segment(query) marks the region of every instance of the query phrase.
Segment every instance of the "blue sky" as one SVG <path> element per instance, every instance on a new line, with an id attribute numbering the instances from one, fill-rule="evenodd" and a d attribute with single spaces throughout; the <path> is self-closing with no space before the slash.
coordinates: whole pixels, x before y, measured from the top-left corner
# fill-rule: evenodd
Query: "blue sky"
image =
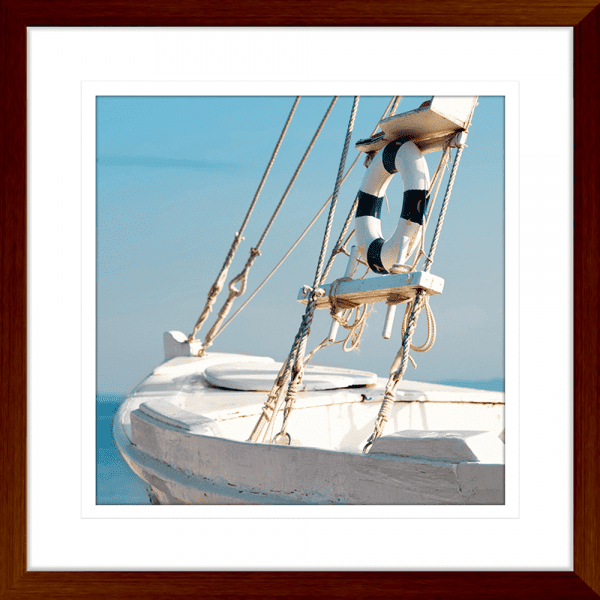
<path id="1" fill-rule="evenodd" d="M 288 97 L 99 97 L 97 101 L 97 389 L 99 393 L 127 393 L 163 359 L 162 332 L 175 329 L 190 333 L 253 195 L 295 98 Z M 446 279 L 444 293 L 430 300 L 437 323 L 437 340 L 431 352 L 416 355 L 418 370 L 409 367 L 405 378 L 429 381 L 454 379 L 476 381 L 504 377 L 504 103 L 501 97 L 480 97 L 457 177 L 432 272 Z M 295 300 L 300 286 L 312 283 L 326 219 L 325 213 L 277 274 L 215 341 L 213 350 L 267 355 L 282 361 L 291 346 L 305 308 Z M 250 272 L 247 295 L 262 281 L 332 192 L 353 98 L 340 97 L 320 137 L 262 248 L 263 252 Z M 238 274 L 285 189 L 332 98 L 303 97 L 231 268 L 230 278 Z M 399 347 L 401 309 L 390 341 L 380 338 L 386 306 L 378 304 L 371 315 L 358 352 L 344 353 L 338 345 L 320 351 L 313 362 L 373 371 L 385 377 Z M 347 166 L 355 159 L 354 142 L 371 134 L 390 98 L 364 96 L 360 101 Z M 356 195 L 364 173 L 361 159 L 341 190 L 330 248 Z M 396 176 L 387 192 L 391 211 L 382 210 L 383 232 L 386 239 L 394 232 L 401 208 L 402 181 Z M 324 339 L 331 320 L 326 310 L 317 312 L 308 350 Z M 426 97 L 404 97 L 397 112 L 417 108 Z M 416 344 L 425 339 L 426 325 L 423 313 L 415 335 Z M 340 257 L 329 280 L 343 275 L 346 260 Z M 432 175 L 441 153 L 426 154 Z M 225 295 L 222 291 L 212 317 L 199 334 L 205 335 Z M 437 214 L 445 191 L 446 174 L 432 220 Z M 427 237 L 428 243 L 435 227 L 433 219 Z"/>

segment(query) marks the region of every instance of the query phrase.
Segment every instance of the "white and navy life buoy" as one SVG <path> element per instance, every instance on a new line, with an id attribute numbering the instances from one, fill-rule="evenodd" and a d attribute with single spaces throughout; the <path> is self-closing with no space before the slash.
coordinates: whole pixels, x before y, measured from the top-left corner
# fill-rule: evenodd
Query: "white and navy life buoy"
<path id="1" fill-rule="evenodd" d="M 422 153 L 414 143 L 401 138 L 388 143 L 384 149 L 376 154 L 368 168 L 358 193 L 358 204 L 355 217 L 356 239 L 364 258 L 375 273 L 388 274 L 392 266 L 398 263 L 403 236 L 408 238 L 408 249 L 404 256 L 406 260 L 412 253 L 420 239 L 424 217 L 426 216 L 430 180 L 426 161 Z M 403 205 L 398 225 L 393 235 L 387 240 L 383 239 L 381 224 L 381 210 L 385 192 L 395 172 L 400 173 L 404 187 Z"/>

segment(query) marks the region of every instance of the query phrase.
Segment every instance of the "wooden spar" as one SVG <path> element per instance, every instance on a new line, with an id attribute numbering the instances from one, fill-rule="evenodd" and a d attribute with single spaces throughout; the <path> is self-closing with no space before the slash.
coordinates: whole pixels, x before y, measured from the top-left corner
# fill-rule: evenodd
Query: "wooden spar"
<path id="1" fill-rule="evenodd" d="M 435 96 L 430 100 L 417 109 L 384 119 L 379 123 L 382 131 L 370 138 L 357 141 L 355 148 L 366 153 L 378 151 L 391 141 L 400 137 L 405 137 L 415 143 L 422 153 L 428 153 L 440 150 L 459 132 L 465 129 L 477 100 L 477 97 L 445 97 Z"/>
<path id="2" fill-rule="evenodd" d="M 392 304 L 404 303 L 414 298 L 418 290 L 423 289 L 430 295 L 438 295 L 442 293 L 444 284 L 444 279 L 423 271 L 417 271 L 408 273 L 392 274 L 364 279 L 340 282 L 337 286 L 336 298 L 349 301 L 357 305 L 380 302 L 388 302 Z M 320 286 L 325 294 L 316 298 L 316 309 L 330 309 L 329 293 L 333 283 Z M 301 304 L 307 304 L 311 291 L 304 288 L 299 291 L 298 300 Z"/>

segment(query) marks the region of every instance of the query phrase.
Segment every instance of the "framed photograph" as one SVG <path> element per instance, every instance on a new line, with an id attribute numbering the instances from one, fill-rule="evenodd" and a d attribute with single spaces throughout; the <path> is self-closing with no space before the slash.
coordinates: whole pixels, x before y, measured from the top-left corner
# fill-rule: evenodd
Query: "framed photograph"
<path id="1" fill-rule="evenodd" d="M 4 326 L 3 395 L 4 532 L 3 597 L 53 597 L 68 588 L 72 597 L 94 594 L 99 584 L 112 597 L 195 595 L 246 597 L 260 587 L 261 597 L 277 597 L 283 589 L 297 593 L 352 597 L 372 591 L 441 597 L 504 597 L 595 598 L 600 592 L 596 571 L 598 535 L 597 469 L 593 461 L 598 454 L 595 350 L 589 338 L 596 325 L 594 268 L 598 250 L 596 217 L 598 105 L 600 53 L 597 31 L 598 7 L 541 10 L 522 5 L 480 16 L 479 30 L 439 29 L 435 26 L 460 27 L 467 13 L 471 24 L 477 6 L 436 7 L 435 17 L 390 11 L 390 22 L 379 23 L 361 7 L 334 15 L 320 7 L 309 18 L 286 8 L 276 16 L 224 17 L 217 8 L 194 17 L 183 2 L 170 5 L 169 11 L 128 2 L 99 11 L 79 7 L 65 11 L 5 2 L 2 14 L 5 63 L 2 73 L 3 141 L 2 286 Z M 84 282 L 92 277 L 85 217 L 90 210 L 85 141 L 88 98 L 135 96 L 135 86 L 146 86 L 139 96 L 208 96 L 232 82 L 231 96 L 243 94 L 251 80 L 292 97 L 293 81 L 326 81 L 335 61 L 346 56 L 359 64 L 360 77 L 341 65 L 331 86 L 351 97 L 351 81 L 364 97 L 379 95 L 384 69 L 370 64 L 372 51 L 357 42 L 398 33 L 405 35 L 398 54 L 410 53 L 415 35 L 437 34 L 440 52 L 422 50 L 422 62 L 458 81 L 458 65 L 466 63 L 464 81 L 484 83 L 483 59 L 468 59 L 465 40 L 471 40 L 474 55 L 499 56 L 499 48 L 506 49 L 506 65 L 523 56 L 521 70 L 489 70 L 488 89 L 505 87 L 495 95 L 517 100 L 518 127 L 511 129 L 507 164 L 514 160 L 518 213 L 509 211 L 512 233 L 505 243 L 520 246 L 520 258 L 507 264 L 519 300 L 517 341 L 505 358 L 511 364 L 519 403 L 511 498 L 503 514 L 394 513 L 375 505 L 370 513 L 326 513 L 321 506 L 301 517 L 282 506 L 264 506 L 252 515 L 217 506 L 203 514 L 184 512 L 192 507 L 98 505 L 87 491 L 95 482 L 94 456 L 89 452 L 90 404 L 83 399 L 97 392 L 96 321 Z M 548 68 L 555 69 L 555 87 L 540 87 L 539 114 L 532 111 L 537 76 L 549 82 Z M 302 55 L 305 67 L 294 67 L 291 86 L 281 74 L 281 65 Z M 40 57 L 62 25 L 68 40 Z M 414 89 L 418 73 L 413 65 L 405 69 L 405 89 Z M 39 133 L 51 122 L 53 146 L 40 143 Z M 201 93 L 188 65 L 203 66 Z M 296 545 L 294 550 L 269 554 L 274 545 Z M 243 65 L 265 61 L 261 76 Z M 574 189 L 570 184 L 571 141 L 574 145 Z M 270 58 L 278 84 L 266 82 Z M 572 58 L 574 87 L 571 105 L 568 76 Z M 574 246 L 570 248 L 570 220 L 575 224 Z M 509 531 L 516 547 L 507 558 Z M 451 56 L 456 63 L 439 70 Z M 372 77 L 373 95 L 364 84 Z M 280 57 L 270 49 L 285 46 Z M 391 44 L 380 42 L 389 57 Z M 556 254 L 548 256 L 556 237 Z M 575 115 L 571 132 L 568 114 Z M 319 541 L 328 538 L 330 551 Z"/>
<path id="2" fill-rule="evenodd" d="M 504 242 L 506 218 L 508 240 L 517 239 L 518 203 L 503 200 L 518 197 L 518 87 L 516 83 L 403 84 L 403 97 L 380 96 L 374 82 L 265 84 L 246 84 L 188 83 L 179 91 L 177 83 L 108 83 L 83 83 L 83 231 L 85 264 L 98 264 L 86 279 L 84 323 L 96 323 L 97 464 L 84 464 L 85 472 L 97 470 L 96 491 L 83 492 L 116 516 L 115 504 L 196 504 L 190 511 L 206 517 L 214 505 L 248 505 L 244 514 L 257 516 L 257 505 L 271 505 L 270 514 L 286 505 L 365 505 L 352 514 L 371 515 L 368 505 L 379 505 L 378 515 L 423 515 L 418 506 L 436 505 L 435 517 L 464 518 L 463 504 L 487 506 L 487 517 L 518 513 L 518 442 L 504 456 L 504 431 L 518 431 L 517 373 L 512 373 L 508 421 L 504 417 L 504 348 L 518 345 L 518 297 L 504 292 L 518 283 L 518 272 L 512 268 L 505 285 L 504 264 L 517 264 L 517 245 Z M 353 303 L 332 341 L 330 310 L 314 310 L 305 353 L 307 360 L 300 393 L 286 421 L 295 444 L 271 444 L 262 410 L 309 306 L 297 300 L 300 288 L 313 279 L 320 252 L 327 252 L 323 267 L 324 286 L 354 285 L 358 291 L 338 290 L 340 304 L 352 293 Z M 379 448 L 393 439 L 376 441 L 372 458 L 363 452 L 380 410 L 391 366 L 402 344 L 402 316 L 415 305 L 399 302 L 396 322 L 388 317 L 387 339 L 382 339 L 386 298 L 415 293 L 414 280 L 430 272 L 432 296 L 422 310 L 413 345 L 436 351 L 414 356 L 419 366 L 399 376 L 393 408 L 380 433 L 402 432 L 401 444 L 417 447 L 423 462 L 383 461 Z M 211 432 L 220 437 L 218 455 L 242 450 L 238 474 L 234 458 L 224 465 L 214 456 L 214 478 L 207 466 L 172 466 L 198 475 L 184 483 L 166 467 L 170 460 L 145 444 L 147 426 L 159 437 L 174 434 L 164 420 L 177 406 L 179 423 L 190 422 L 185 436 L 166 445 L 171 456 L 177 443 L 213 443 Z M 382 277 L 362 260 L 347 285 L 343 280 L 353 245 L 358 249 L 377 218 L 388 239 L 381 255 L 397 260 L 399 232 L 424 235 L 422 255 L 416 238 L 400 272 Z M 397 155 L 401 171 L 384 179 L 380 159 L 367 169 L 363 164 L 369 153 L 354 147 L 381 123 L 395 144 L 401 128 L 414 134 Z M 403 219 L 416 193 L 403 195 L 404 186 L 421 186 L 430 196 L 423 218 Z M 222 293 L 203 299 L 228 269 L 227 280 L 246 277 L 246 292 L 240 297 L 223 282 Z M 343 185 L 339 185 L 331 221 L 326 219 L 346 136 L 349 140 Z M 457 161 L 458 148 L 445 148 L 468 119 L 473 120 Z M 377 197 L 361 191 L 363 177 L 386 180 Z M 463 293 L 465 271 L 479 274 L 482 284 Z M 328 258 L 344 227 L 347 250 Z M 211 454 L 211 450 L 181 449 L 180 458 Z M 329 249 L 322 250 L 325 222 L 331 222 Z M 196 427 L 199 414 L 212 423 L 203 435 Z M 277 432 L 283 427 L 283 408 L 272 419 Z M 381 217 L 362 216 L 373 201 Z M 85 515 L 93 516 L 98 510 L 85 500 Z M 263 444 L 245 444 L 257 422 L 255 440 Z M 162 463 L 160 473 L 140 452 Z M 463 485 L 445 485 L 455 472 Z M 422 443 L 432 446 L 432 456 L 423 455 Z M 424 272 L 425 255 L 436 265 Z M 219 484 L 224 470 L 230 473 L 225 486 Z M 452 154 L 451 169 L 439 166 Z M 455 465 L 477 459 L 478 467 Z M 275 390 L 283 399 L 290 385 Z M 326 308 L 330 302 L 325 296 L 316 306 Z M 381 149 L 378 137 L 366 145 Z M 193 327 L 201 313 L 207 322 Z M 221 268 L 226 256 L 231 256 L 231 265 Z M 504 485 L 505 463 L 511 481 Z M 444 512 L 439 505 L 460 505 Z M 93 444 L 93 430 L 83 437 Z M 212 314 L 202 307 L 213 301 Z M 477 87 L 479 96 L 465 95 Z M 326 95 L 334 87 L 340 95 Z"/>

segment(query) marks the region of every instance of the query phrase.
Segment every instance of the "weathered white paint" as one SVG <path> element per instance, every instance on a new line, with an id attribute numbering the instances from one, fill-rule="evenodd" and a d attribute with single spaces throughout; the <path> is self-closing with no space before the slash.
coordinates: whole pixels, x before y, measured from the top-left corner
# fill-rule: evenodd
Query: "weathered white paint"
<path id="1" fill-rule="evenodd" d="M 188 337 L 180 331 L 170 331 L 164 333 L 163 339 L 165 358 L 172 358 L 178 356 L 197 356 L 202 347 L 202 344 L 200 340 L 193 340 L 189 342 Z"/>
<path id="2" fill-rule="evenodd" d="M 267 393 L 233 391 L 214 388 L 204 378 L 204 371 L 212 365 L 240 362 L 241 356 L 212 353 L 201 358 L 177 357 L 166 361 L 133 392 L 117 414 L 114 429 L 118 446 L 133 470 L 151 486 L 156 501 L 162 503 L 328 503 L 405 504 L 473 503 L 496 504 L 503 502 L 503 465 L 499 462 L 484 462 L 484 455 L 471 444 L 469 448 L 478 461 L 452 463 L 446 454 L 443 461 L 431 449 L 427 458 L 394 455 L 394 450 L 363 455 L 361 449 L 372 428 L 386 382 L 380 378 L 374 388 L 354 388 L 330 392 L 318 391 L 302 393 L 289 424 L 291 435 L 302 445 L 290 447 L 245 443 L 264 402 Z M 503 394 L 402 381 L 389 423 L 387 439 L 395 432 L 412 429 L 410 436 L 418 438 L 413 430 L 491 430 L 496 437 L 503 428 Z M 271 360 L 258 357 L 258 363 L 268 364 Z"/>
<path id="3" fill-rule="evenodd" d="M 371 449 L 372 455 L 377 453 L 408 457 L 434 459 L 455 462 L 476 462 L 492 464 L 504 464 L 504 445 L 498 435 L 491 432 L 456 430 L 431 430 L 427 431 L 409 430 L 392 433 L 375 440 Z"/>
<path id="4" fill-rule="evenodd" d="M 169 426 L 198 435 L 222 436 L 217 422 L 210 418 L 183 410 L 167 400 L 160 398 L 147 401 L 140 405 L 139 411 L 154 420 Z"/>
<path id="5" fill-rule="evenodd" d="M 244 391 L 258 391 L 269 392 L 282 367 L 282 363 L 263 364 L 248 362 L 238 362 L 222 365 L 217 365 L 206 368 L 204 375 L 206 381 L 215 386 L 228 389 Z M 305 367 L 301 390 L 306 391 L 331 390 L 357 386 L 363 387 L 374 386 L 377 382 L 377 374 L 347 369 L 308 365 L 310 366 Z"/>
<path id="6" fill-rule="evenodd" d="M 484 465 L 488 468 L 469 472 L 470 488 L 466 495 L 461 489 L 461 473 L 452 462 L 379 455 L 366 455 L 328 451 L 307 447 L 254 444 L 219 438 L 187 434 L 159 423 L 140 411 L 134 411 L 131 417 L 132 433 L 137 449 L 167 465 L 175 465 L 188 477 L 211 482 L 220 489 L 229 487 L 259 501 L 278 496 L 281 503 L 364 503 L 368 504 L 443 503 L 479 503 L 478 492 L 484 493 L 486 503 L 503 503 L 503 465 Z M 473 486 L 473 478 L 478 478 L 485 487 Z M 487 470 L 493 474 L 489 480 Z"/>

